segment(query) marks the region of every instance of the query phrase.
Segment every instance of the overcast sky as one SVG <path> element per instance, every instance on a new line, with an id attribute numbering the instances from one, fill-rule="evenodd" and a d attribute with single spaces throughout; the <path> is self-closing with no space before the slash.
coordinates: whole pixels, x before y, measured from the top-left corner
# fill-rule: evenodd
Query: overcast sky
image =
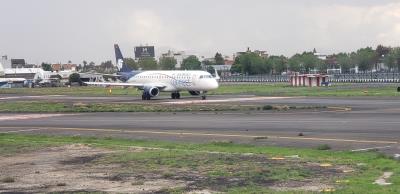
<path id="1" fill-rule="evenodd" d="M 99 62 L 114 59 L 113 43 L 119 43 L 125 57 L 133 57 L 133 46 L 146 44 L 156 46 L 156 56 L 169 49 L 184 50 L 192 54 L 211 56 L 218 52 L 228 55 L 245 50 L 248 46 L 252 49 L 266 50 L 270 54 L 281 54 L 290 56 L 297 52 L 316 48 L 319 52 L 329 54 L 341 51 L 352 51 L 361 47 L 383 45 L 400 46 L 400 1 L 396 0 L 234 0 L 0 0 L 0 55 L 6 54 L 13 58 L 25 58 L 29 63 L 52 62 L 66 62 L 70 60 L 75 63 L 80 63 L 84 60 Z"/>

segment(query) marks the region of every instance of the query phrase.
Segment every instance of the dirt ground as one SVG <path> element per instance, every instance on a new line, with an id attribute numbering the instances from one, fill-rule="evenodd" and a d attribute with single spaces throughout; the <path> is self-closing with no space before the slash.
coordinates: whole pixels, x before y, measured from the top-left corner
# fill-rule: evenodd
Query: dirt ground
<path id="1" fill-rule="evenodd" d="M 59 147 L 50 148 L 31 153 L 22 154 L 10 157 L 0 157 L 0 177 L 12 177 L 16 181 L 12 183 L 0 183 L 0 192 L 31 192 L 35 193 L 44 192 L 84 192 L 88 191 L 90 192 L 131 193 L 149 193 L 158 191 L 167 188 L 171 188 L 184 186 L 184 182 L 173 180 L 166 180 L 160 179 L 147 182 L 130 177 L 118 178 L 113 173 L 118 167 L 117 165 L 99 166 L 90 164 L 91 161 L 105 154 L 111 153 L 112 151 L 89 147 L 84 145 L 76 144 Z"/>
<path id="2" fill-rule="evenodd" d="M 131 193 L 164 193 L 168 189 L 190 187 L 194 182 L 184 178 L 181 179 L 165 177 L 154 175 L 150 178 L 146 175 L 136 174 L 134 170 L 129 174 L 125 176 L 118 170 L 124 167 L 119 164 L 100 164 L 92 161 L 107 155 L 117 153 L 118 151 L 90 147 L 82 144 L 74 144 L 58 147 L 46 148 L 33 152 L 8 156 L 0 156 L 0 178 L 11 178 L 13 181 L 5 182 L 0 182 L 0 192 L 20 192 L 37 193 L 60 192 L 64 193 L 81 192 Z M 332 185 L 323 183 L 317 179 L 303 182 L 278 182 L 267 186 L 270 188 L 279 191 L 297 190 L 310 191 L 320 191 L 328 188 L 332 188 Z M 212 190 L 208 190 L 203 188 L 189 190 L 188 193 L 214 193 Z M 335 177 L 340 175 L 338 169 L 335 169 Z M 138 148 L 138 152 L 143 151 Z M 129 150 L 134 152 L 136 150 Z M 194 174 L 192 176 L 199 176 Z"/>

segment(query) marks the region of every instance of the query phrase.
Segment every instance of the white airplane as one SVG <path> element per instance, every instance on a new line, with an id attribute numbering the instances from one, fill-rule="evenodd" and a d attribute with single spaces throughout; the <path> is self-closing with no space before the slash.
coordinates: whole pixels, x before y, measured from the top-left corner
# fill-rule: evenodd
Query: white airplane
<path id="1" fill-rule="evenodd" d="M 217 89 L 219 85 L 217 80 L 219 79 L 217 72 L 214 78 L 209 72 L 196 70 L 196 71 L 167 70 L 163 71 L 135 71 L 129 68 L 123 61 L 122 54 L 117 44 L 115 46 L 116 59 L 119 70 L 118 76 L 126 80 L 124 83 L 100 82 L 85 82 L 86 84 L 91 85 L 114 86 L 134 87 L 143 90 L 142 100 L 149 100 L 153 97 L 157 96 L 162 92 L 171 92 L 171 99 L 180 99 L 180 91 L 188 91 L 192 95 L 201 95 L 204 101 L 206 98 L 206 94 L 208 91 Z"/>

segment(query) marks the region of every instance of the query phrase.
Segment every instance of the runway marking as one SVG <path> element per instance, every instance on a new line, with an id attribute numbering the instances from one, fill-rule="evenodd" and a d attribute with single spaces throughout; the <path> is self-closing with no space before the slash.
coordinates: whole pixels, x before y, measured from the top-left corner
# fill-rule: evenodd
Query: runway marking
<path id="1" fill-rule="evenodd" d="M 245 98 L 232 98 L 217 100 L 194 100 L 182 101 L 178 101 L 164 102 L 161 104 L 196 104 L 204 103 L 223 102 L 236 102 L 247 101 L 266 100 L 285 99 L 289 99 L 294 98 L 296 97 L 249 97 Z"/>
<path id="2" fill-rule="evenodd" d="M 44 118 L 55 117 L 69 115 L 73 115 L 71 114 L 21 114 L 16 114 L 14 115 L 0 115 L 0 121 L 20 120 L 35 119 Z"/>
<path id="3" fill-rule="evenodd" d="M 15 99 L 19 98 L 21 97 L 0 97 L 0 100 Z"/>
<path id="4" fill-rule="evenodd" d="M 67 95 L 43 95 L 41 96 L 14 96 L 4 97 L 0 97 L 0 100 L 16 99 L 21 99 L 28 98 L 26 99 L 33 98 L 40 98 L 55 97 L 63 97 Z"/>
<path id="5" fill-rule="evenodd" d="M 353 152 L 367 151 L 377 149 L 391 148 L 391 146 L 383 146 L 379 147 L 372 147 L 368 148 L 358 149 L 350 150 Z"/>
<path id="6" fill-rule="evenodd" d="M 22 129 L 20 130 L 7 131 L 1 132 L 0 130 L 0 133 L 15 133 L 24 132 L 37 131 L 41 129 Z"/>
<path id="7" fill-rule="evenodd" d="M 323 138 L 319 138 L 315 137 L 315 138 L 298 137 L 280 136 L 251 135 L 229 134 L 207 133 L 203 133 L 181 132 L 176 132 L 154 131 L 142 131 L 144 130 L 137 131 L 117 129 L 105 129 L 83 128 L 60 128 L 44 127 L 40 129 L 45 129 L 49 130 L 53 129 L 60 130 L 65 130 L 86 131 L 90 131 L 113 132 L 133 133 L 156 134 L 173 135 L 184 136 L 202 136 L 225 137 L 234 137 L 251 138 L 264 137 L 273 139 L 277 139 L 300 140 L 323 141 L 345 142 L 360 143 L 366 143 L 387 144 L 397 144 L 400 142 L 394 141 L 371 140 L 365 140 L 345 139 Z"/>

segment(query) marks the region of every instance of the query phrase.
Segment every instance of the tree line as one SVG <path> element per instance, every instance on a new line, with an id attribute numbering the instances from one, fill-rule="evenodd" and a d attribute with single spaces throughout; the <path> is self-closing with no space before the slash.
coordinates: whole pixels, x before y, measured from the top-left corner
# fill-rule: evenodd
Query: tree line
<path id="1" fill-rule="evenodd" d="M 249 51 L 235 57 L 234 62 L 231 68 L 231 73 L 239 73 L 252 75 L 257 74 L 281 74 L 284 72 L 291 72 L 310 73 L 312 72 L 327 73 L 327 69 L 336 69 L 341 68 L 341 73 L 350 73 L 352 68 L 358 67 L 359 72 L 369 72 L 373 69 L 376 69 L 379 64 L 384 64 L 387 68 L 388 72 L 400 72 L 400 47 L 388 47 L 380 45 L 374 49 L 371 47 L 361 48 L 356 51 L 347 53 L 342 52 L 328 56 L 324 61 L 315 55 L 315 51 L 309 52 L 298 53 L 290 57 L 291 58 L 281 55 L 273 55 L 265 57 L 261 56 L 256 53 Z M 160 57 L 158 62 L 153 58 L 144 58 L 137 61 L 131 58 L 125 58 L 124 61 L 129 67 L 136 70 L 140 69 L 145 70 L 176 70 L 177 61 L 174 57 Z M 182 61 L 180 69 L 185 70 L 197 70 L 204 69 L 210 72 L 214 71 L 212 65 L 220 65 L 225 63 L 224 59 L 221 54 L 217 52 L 213 58 L 200 61 L 198 57 L 194 55 L 190 55 Z M 77 70 L 82 72 L 95 71 L 101 73 L 112 73 L 117 70 L 110 60 L 97 65 L 93 62 L 82 61 L 84 62 L 78 65 Z M 46 70 L 51 70 L 51 65 L 43 62 L 42 68 Z"/>
<path id="2" fill-rule="evenodd" d="M 161 57 L 158 62 L 153 58 L 144 58 L 137 61 L 131 58 L 125 58 L 124 61 L 129 67 L 133 69 L 152 70 L 176 70 L 177 60 L 173 57 Z M 199 59 L 198 57 L 194 55 L 190 55 L 184 59 L 180 65 L 181 65 L 180 69 L 185 70 L 199 70 L 203 69 L 202 63 Z M 203 61 L 203 64 L 205 64 L 205 66 L 214 65 L 218 63 L 220 64 L 224 64 L 224 59 L 223 59 L 221 54 L 217 52 L 215 59 L 211 61 L 212 60 L 207 60 Z"/>
<path id="3" fill-rule="evenodd" d="M 360 72 L 369 72 L 375 68 L 376 69 L 379 64 L 384 64 L 389 72 L 399 72 L 400 68 L 400 47 L 387 47 L 380 45 L 374 49 L 371 47 L 361 48 L 354 52 L 347 53 L 343 52 L 327 56 L 327 59 L 323 60 L 314 54 L 316 52 L 308 52 L 298 53 L 289 58 L 282 55 L 280 56 L 274 56 L 262 57 L 252 52 L 248 52 L 236 57 L 233 65 L 231 69 L 231 73 L 256 74 L 280 74 L 284 72 L 296 72 L 307 73 L 314 72 L 327 73 L 327 69 L 332 68 L 336 69 L 341 68 L 342 73 L 349 73 L 351 69 L 357 67 Z"/>
<path id="4" fill-rule="evenodd" d="M 141 69 L 142 70 L 176 70 L 177 60 L 172 57 L 161 57 L 158 62 L 153 58 L 142 58 L 137 61 L 132 58 L 124 58 L 124 63 L 132 69 L 137 70 Z M 117 71 L 116 66 L 113 65 L 111 60 L 105 61 L 98 65 L 93 62 L 88 63 L 85 59 L 82 63 L 77 66 L 76 70 L 83 72 L 95 71 L 99 73 L 111 73 Z M 199 70 L 203 69 L 202 63 L 197 56 L 191 55 L 183 59 L 180 69 L 185 70 Z M 207 65 L 224 64 L 224 59 L 220 53 L 216 53 L 215 59 L 211 61 L 206 61 Z M 51 64 L 46 63 L 42 63 L 42 68 L 47 71 L 52 71 Z"/>

